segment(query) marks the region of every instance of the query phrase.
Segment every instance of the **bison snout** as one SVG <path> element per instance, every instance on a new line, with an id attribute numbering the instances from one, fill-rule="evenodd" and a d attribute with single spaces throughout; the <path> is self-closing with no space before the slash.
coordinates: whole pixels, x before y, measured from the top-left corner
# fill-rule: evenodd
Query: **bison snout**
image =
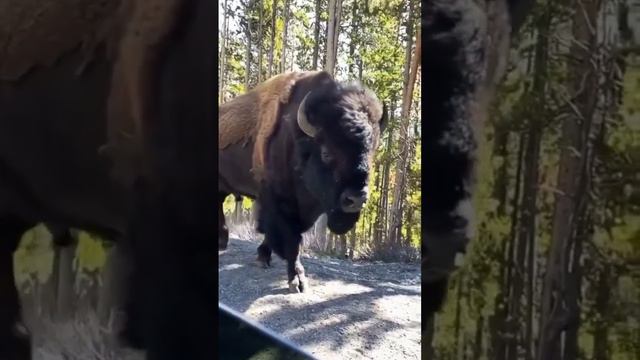
<path id="1" fill-rule="evenodd" d="M 349 213 L 353 213 L 361 211 L 368 198 L 368 188 L 366 187 L 359 190 L 348 189 L 343 192 L 340 197 L 340 205 L 343 212 Z"/>

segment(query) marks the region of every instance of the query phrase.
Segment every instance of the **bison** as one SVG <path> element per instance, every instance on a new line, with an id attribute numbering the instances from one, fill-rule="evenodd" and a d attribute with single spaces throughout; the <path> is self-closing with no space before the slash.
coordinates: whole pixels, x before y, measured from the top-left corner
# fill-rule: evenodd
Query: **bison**
<path id="1" fill-rule="evenodd" d="M 219 195 L 219 249 L 225 249 L 228 242 L 228 233 L 222 208 L 223 200 L 230 194 L 240 194 L 258 200 L 257 230 L 266 236 L 258 249 L 257 261 L 265 266 L 270 266 L 272 251 L 287 261 L 288 281 L 290 289 L 295 292 L 302 292 L 309 287 L 299 256 L 303 232 L 309 229 L 320 215 L 327 214 L 328 228 L 334 233 L 343 234 L 350 230 L 357 221 L 368 196 L 369 177 L 372 161 L 387 120 L 386 108 L 372 91 L 355 82 L 339 83 L 324 71 L 284 73 L 271 78 L 248 92 L 220 106 L 219 113 L 218 191 Z"/>
<path id="2" fill-rule="evenodd" d="M 473 211 L 471 203 L 475 183 L 474 172 L 476 164 L 476 131 L 481 130 L 486 111 L 486 105 L 492 99 L 495 87 L 505 72 L 511 36 L 517 32 L 535 1 L 527 0 L 431 0 L 426 2 L 423 12 L 424 54 L 423 65 L 424 85 L 423 106 L 428 119 L 423 130 L 424 157 L 423 162 L 423 189 L 424 195 L 423 212 L 422 286 L 425 317 L 424 326 L 441 307 L 445 298 L 449 276 L 454 271 L 456 254 L 465 252 L 469 240 L 473 235 L 474 226 L 472 221 Z"/>
<path id="3" fill-rule="evenodd" d="M 21 319 L 19 297 L 14 283 L 13 254 L 23 233 L 41 221 L 60 229 L 79 228 L 98 232 L 126 248 L 133 269 L 127 299 L 127 340 L 147 349 L 147 359 L 210 359 L 215 357 L 215 276 L 210 268 L 216 259 L 214 240 L 215 162 L 215 65 L 216 3 L 208 0 L 110 0 L 97 2 L 70 0 L 0 0 L 0 187 L 0 359 L 23 360 L 31 358 L 30 336 Z M 66 243 L 63 229 L 57 243 Z"/>

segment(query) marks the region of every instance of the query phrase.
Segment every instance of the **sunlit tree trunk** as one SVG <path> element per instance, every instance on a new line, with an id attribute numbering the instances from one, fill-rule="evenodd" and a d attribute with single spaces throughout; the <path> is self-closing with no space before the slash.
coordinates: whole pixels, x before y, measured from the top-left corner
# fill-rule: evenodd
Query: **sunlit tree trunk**
<path id="1" fill-rule="evenodd" d="M 250 87 L 251 53 L 252 46 L 251 31 L 251 20 L 250 14 L 253 0 L 247 0 L 247 4 L 245 8 L 245 13 L 247 25 L 246 32 L 247 45 L 246 47 L 245 70 L 245 91 L 249 91 Z"/>
<path id="2" fill-rule="evenodd" d="M 334 74 L 336 65 L 338 45 L 339 30 L 341 18 L 341 10 L 342 0 L 329 0 L 329 14 L 327 30 L 326 45 L 326 55 L 325 70 L 331 74 Z"/>
<path id="3" fill-rule="evenodd" d="M 281 73 L 286 71 L 286 59 L 287 43 L 288 37 L 289 15 L 290 17 L 289 10 L 289 0 L 284 0 L 284 24 L 282 42 L 282 49 L 280 67 L 280 71 Z"/>
<path id="4" fill-rule="evenodd" d="M 221 40 L 221 49 L 219 57 L 220 70 L 219 75 L 219 103 L 222 103 L 224 101 L 224 97 L 226 74 L 226 43 L 228 35 L 228 8 L 227 6 L 228 0 L 225 0 L 223 7 L 224 15 L 223 20 L 223 24 Z"/>
<path id="5" fill-rule="evenodd" d="M 257 81 L 259 84 L 262 80 L 262 76 L 263 72 L 262 68 L 263 54 L 263 34 L 264 36 L 263 27 L 263 17 L 264 7 L 263 0 L 259 0 L 259 6 L 258 10 L 259 14 L 258 33 L 258 66 Z"/>
<path id="6" fill-rule="evenodd" d="M 271 27 L 271 38 L 268 59 L 268 78 L 272 77 L 273 72 L 274 51 L 275 47 L 276 25 L 277 5 L 278 0 L 273 0 L 272 8 Z"/>
<path id="7" fill-rule="evenodd" d="M 314 36 L 314 43 L 312 63 L 313 70 L 318 69 L 318 59 L 320 44 L 320 29 L 321 1 L 323 0 L 315 0 L 315 13 Z"/>

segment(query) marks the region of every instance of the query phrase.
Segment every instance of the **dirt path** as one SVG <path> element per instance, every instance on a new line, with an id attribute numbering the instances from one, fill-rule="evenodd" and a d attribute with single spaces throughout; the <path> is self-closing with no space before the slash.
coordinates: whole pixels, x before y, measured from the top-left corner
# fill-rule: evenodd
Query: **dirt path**
<path id="1" fill-rule="evenodd" d="M 274 255 L 271 268 L 264 270 L 253 263 L 259 243 L 232 238 L 228 250 L 219 253 L 219 297 L 220 301 L 242 312 L 288 338 L 321 359 L 420 359 L 420 334 L 420 269 L 416 264 L 363 263 L 304 255 L 302 261 L 309 279 L 311 291 L 303 294 L 289 294 L 285 262 Z"/>

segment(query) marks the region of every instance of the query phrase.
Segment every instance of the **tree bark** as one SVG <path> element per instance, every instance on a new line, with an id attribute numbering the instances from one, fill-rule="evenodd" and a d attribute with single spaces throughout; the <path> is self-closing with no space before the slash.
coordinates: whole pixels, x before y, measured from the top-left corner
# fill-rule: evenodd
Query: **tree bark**
<path id="1" fill-rule="evenodd" d="M 282 42 L 282 48 L 280 68 L 281 73 L 286 71 L 286 60 L 287 38 L 288 31 L 289 13 L 289 0 L 284 0 L 284 22 Z"/>
<path id="2" fill-rule="evenodd" d="M 228 0 L 225 0 L 223 7 L 224 14 L 223 21 L 222 37 L 221 46 L 221 50 L 219 58 L 220 69 L 219 86 L 219 103 L 223 103 L 224 101 L 225 82 L 226 76 L 226 42 L 228 35 Z"/>
<path id="3" fill-rule="evenodd" d="M 413 89 L 421 56 L 421 52 L 420 29 L 418 29 L 414 57 L 411 57 L 413 43 L 412 39 L 413 33 L 413 17 L 409 16 L 407 23 L 407 38 L 411 40 L 407 41 L 406 64 L 410 64 L 405 67 L 405 79 L 403 95 L 400 130 L 400 147 L 399 160 L 395 172 L 395 177 L 396 181 L 393 196 L 393 205 L 391 215 L 391 227 L 389 233 L 389 243 L 391 247 L 397 247 L 401 232 L 403 204 L 406 181 L 407 166 L 408 166 L 411 153 L 411 146 L 412 141 L 410 129 L 410 110 L 412 102 L 413 93 Z M 411 3 L 410 1 L 410 9 L 412 9 Z"/>
<path id="4" fill-rule="evenodd" d="M 273 0 L 272 8 L 271 29 L 271 39 L 269 52 L 268 59 L 268 78 L 271 78 L 273 74 L 273 65 L 274 55 L 276 26 L 277 4 L 277 0 Z"/>
<path id="5" fill-rule="evenodd" d="M 507 359 L 516 358 L 520 347 L 524 347 L 527 358 L 531 356 L 530 350 L 531 344 L 524 343 L 532 330 L 522 326 L 523 320 L 522 316 L 526 310 L 522 303 L 526 281 L 532 278 L 526 274 L 534 270 L 527 267 L 526 254 L 533 251 L 532 243 L 535 239 L 539 170 L 540 147 L 542 138 L 543 126 L 540 119 L 545 113 L 545 94 L 548 54 L 548 35 L 551 23 L 551 14 L 548 7 L 538 23 L 537 30 L 534 63 L 534 78 L 532 92 L 534 101 L 531 107 L 531 115 L 528 120 L 529 124 L 528 137 L 524 163 L 525 164 L 522 205 L 521 204 L 519 231 L 515 247 L 516 251 L 509 304 L 509 322 L 507 328 L 508 337 L 505 355 Z M 530 298 L 525 298 L 525 304 L 534 300 Z"/>
<path id="6" fill-rule="evenodd" d="M 245 13 L 247 24 L 246 32 L 247 44 L 246 48 L 245 77 L 245 91 L 249 91 L 250 87 L 250 75 L 251 53 L 251 48 L 252 44 L 251 35 L 251 19 L 250 14 L 253 0 L 247 0 L 247 4 L 245 8 Z"/>
<path id="7" fill-rule="evenodd" d="M 63 321 L 68 319 L 72 316 L 75 303 L 76 295 L 74 288 L 75 280 L 75 273 L 73 269 L 73 261 L 75 254 L 75 246 L 66 246 L 60 248 L 60 257 L 58 273 L 58 286 L 56 303 L 57 307 L 56 312 L 57 314 L 56 319 L 59 321 Z"/>
<path id="8" fill-rule="evenodd" d="M 597 37 L 591 24 L 595 24 L 599 9 L 599 0 L 583 0 L 577 5 L 582 11 L 575 11 L 572 30 L 576 41 L 571 48 L 571 57 L 577 63 L 569 63 L 569 69 L 571 82 L 570 87 L 574 108 L 578 113 L 568 117 L 563 121 L 561 139 L 561 149 L 553 218 L 551 245 L 547 261 L 547 270 L 545 275 L 541 309 L 540 332 L 537 359 L 556 359 L 563 351 L 559 340 L 563 332 L 572 326 L 579 326 L 579 309 L 573 308 L 569 285 L 571 281 L 570 255 L 576 244 L 575 228 L 578 223 L 577 206 L 584 196 L 589 195 L 582 191 L 585 179 L 590 147 L 588 139 L 596 103 L 598 85 L 591 59 Z"/>
<path id="9" fill-rule="evenodd" d="M 315 0 L 315 15 L 314 38 L 314 43 L 312 63 L 312 67 L 314 70 L 319 68 L 318 67 L 319 44 L 320 38 L 320 26 L 321 4 L 321 0 Z"/>
<path id="10" fill-rule="evenodd" d="M 355 58 L 354 58 L 356 46 L 356 42 L 358 31 L 357 21 L 358 11 L 357 3 L 355 0 L 352 5 L 351 32 L 350 36 L 349 53 L 349 74 L 352 78 L 354 75 L 354 66 Z"/>
<path id="11" fill-rule="evenodd" d="M 263 50 L 263 17 L 264 7 L 263 0 L 259 0 L 259 6 L 258 10 L 259 12 L 258 35 L 258 68 L 257 81 L 259 84 L 262 80 L 262 72 Z"/>
<path id="12" fill-rule="evenodd" d="M 335 69 L 337 57 L 337 52 L 339 32 L 341 12 L 341 4 L 342 0 L 329 0 L 329 14 L 327 30 L 326 45 L 326 54 L 325 71 L 326 71 L 333 75 L 335 74 Z"/>
<path id="13" fill-rule="evenodd" d="M 107 259 L 104 267 L 101 272 L 102 285 L 99 289 L 97 312 L 100 323 L 107 326 L 111 325 L 112 316 L 113 311 L 123 306 L 123 286 L 126 275 L 125 269 L 128 265 L 124 258 L 125 254 L 120 247 L 122 245 L 113 245 L 107 251 Z"/>

